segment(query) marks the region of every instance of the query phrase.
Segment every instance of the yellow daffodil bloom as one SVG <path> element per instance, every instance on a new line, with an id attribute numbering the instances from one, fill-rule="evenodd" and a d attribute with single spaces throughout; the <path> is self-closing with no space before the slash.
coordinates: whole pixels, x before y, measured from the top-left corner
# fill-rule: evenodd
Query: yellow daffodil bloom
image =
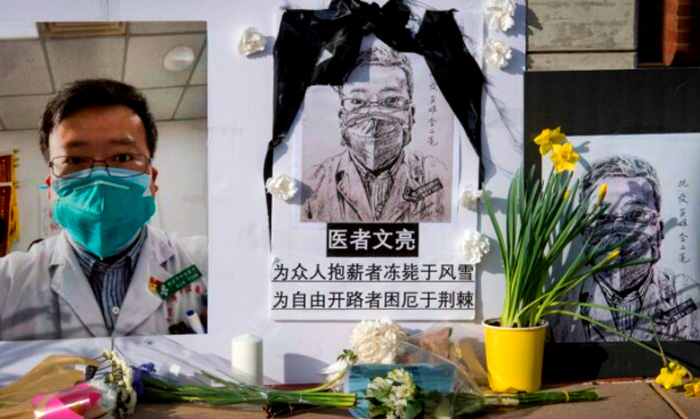
<path id="1" fill-rule="evenodd" d="M 560 173 L 564 171 L 573 171 L 575 168 L 575 164 L 579 158 L 579 154 L 573 150 L 573 145 L 569 142 L 561 145 L 557 144 L 552 144 L 552 153 L 550 157 L 551 160 L 554 164 L 555 173 Z"/>
<path id="2" fill-rule="evenodd" d="M 552 130 L 548 129 L 544 129 L 534 140 L 535 143 L 540 146 L 539 151 L 542 156 L 546 155 L 548 153 L 552 150 L 553 145 L 557 145 L 562 143 L 566 139 L 566 135 L 560 132 L 560 127 L 555 128 L 557 129 Z"/>
<path id="3" fill-rule="evenodd" d="M 700 381 L 696 380 L 689 383 L 684 386 L 686 396 L 693 397 L 700 397 Z"/>
<path id="4" fill-rule="evenodd" d="M 597 204 L 599 207 L 602 203 L 606 195 L 607 191 L 607 184 L 603 183 L 600 188 L 599 191 Z"/>
<path id="5" fill-rule="evenodd" d="M 688 373 L 686 369 L 681 365 L 675 362 L 671 362 L 668 364 L 668 368 L 661 368 L 660 373 L 656 378 L 655 382 L 663 386 L 667 390 L 673 387 L 679 386 L 683 384 L 683 379 Z"/>
<path id="6" fill-rule="evenodd" d="M 615 250 L 611 252 L 606 259 L 608 261 L 615 259 L 620 256 L 620 250 Z"/>

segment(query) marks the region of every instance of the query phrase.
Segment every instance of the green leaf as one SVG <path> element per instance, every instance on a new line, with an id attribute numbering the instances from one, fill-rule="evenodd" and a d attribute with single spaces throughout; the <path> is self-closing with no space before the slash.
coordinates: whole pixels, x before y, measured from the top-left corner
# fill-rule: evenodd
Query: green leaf
<path id="1" fill-rule="evenodd" d="M 407 405 L 405 419 L 413 419 L 420 415 L 423 409 L 421 404 L 417 402 L 414 400 L 410 400 Z"/>

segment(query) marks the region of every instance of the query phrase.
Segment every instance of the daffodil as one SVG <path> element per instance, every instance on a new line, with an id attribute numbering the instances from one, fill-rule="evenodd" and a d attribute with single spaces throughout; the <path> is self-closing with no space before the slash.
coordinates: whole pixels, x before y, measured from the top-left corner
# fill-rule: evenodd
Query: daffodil
<path id="1" fill-rule="evenodd" d="M 598 195 L 598 198 L 597 202 L 596 207 L 599 207 L 603 202 L 607 193 L 607 184 L 603 183 L 600 187 Z"/>
<path id="2" fill-rule="evenodd" d="M 668 367 L 661 368 L 660 373 L 656 378 L 655 382 L 663 386 L 667 390 L 673 387 L 679 386 L 683 384 L 683 379 L 689 372 L 681 365 L 673 361 L 668 363 Z"/>
<path id="3" fill-rule="evenodd" d="M 549 129 L 544 129 L 534 140 L 535 143 L 540 146 L 539 151 L 542 156 L 546 155 L 548 153 L 553 149 L 553 145 L 561 144 L 566 138 L 565 134 L 560 132 L 560 127 L 553 130 Z"/>
<path id="4" fill-rule="evenodd" d="M 619 257 L 620 255 L 620 251 L 621 250 L 617 249 L 613 251 L 607 256 L 606 261 L 611 261 Z"/>
<path id="5" fill-rule="evenodd" d="M 579 154 L 574 151 L 571 143 L 568 142 L 562 145 L 558 144 L 552 144 L 552 153 L 550 157 L 551 160 L 554 164 L 555 173 L 560 173 L 564 171 L 573 171 L 575 168 L 575 164 L 579 158 Z"/>
<path id="6" fill-rule="evenodd" d="M 696 380 L 690 382 L 684 386 L 686 396 L 693 397 L 700 397 L 700 380 Z"/>

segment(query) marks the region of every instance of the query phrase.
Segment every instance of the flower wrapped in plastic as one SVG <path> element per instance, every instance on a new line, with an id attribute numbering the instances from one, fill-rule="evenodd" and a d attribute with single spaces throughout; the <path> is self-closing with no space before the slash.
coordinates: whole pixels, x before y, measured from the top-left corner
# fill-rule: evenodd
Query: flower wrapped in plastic
<path id="1" fill-rule="evenodd" d="M 62 419 L 119 418 L 133 413 L 137 397 L 133 387 L 133 377 L 132 370 L 123 358 L 111 351 L 104 351 L 102 355 L 96 358 L 53 355 L 47 358 L 17 381 L 0 390 L 0 418 L 5 419 L 35 418 Z"/>
<path id="2" fill-rule="evenodd" d="M 455 341 L 452 327 L 437 326 L 411 336 L 397 324 L 387 318 L 377 320 L 364 321 L 357 325 L 351 336 L 351 349 L 345 351 L 338 357 L 338 361 L 323 371 L 330 377 L 320 388 L 331 388 L 341 383 L 345 392 L 357 395 L 357 405 L 351 411 L 355 417 L 384 419 L 443 418 L 466 417 L 487 410 L 553 403 L 597 400 L 597 394 L 591 390 L 549 392 L 509 395 L 496 395 L 483 393 L 479 385 L 485 383 L 487 375 L 470 346 L 462 340 Z"/>
<path id="3" fill-rule="evenodd" d="M 328 392 L 327 388 L 292 391 L 280 390 L 268 387 L 249 385 L 247 376 L 240 372 L 232 371 L 228 363 L 219 358 L 205 357 L 165 337 L 148 337 L 135 340 L 127 339 L 120 341 L 120 349 L 134 367 L 142 387 L 139 400 L 146 403 L 194 402 L 217 406 L 267 405 L 267 410 L 288 412 L 297 409 L 321 407 L 346 408 L 354 406 L 357 397 L 353 394 Z"/>
<path id="4" fill-rule="evenodd" d="M 437 355 L 416 345 L 403 341 L 398 343 L 398 355 L 393 364 L 357 364 L 350 367 L 345 384 L 345 390 L 358 396 L 357 407 L 352 410 L 353 415 L 360 418 L 393 419 L 412 419 L 416 417 L 442 419 L 466 417 L 488 410 L 554 403 L 597 400 L 597 394 L 589 389 L 565 392 L 542 392 L 523 394 L 509 394 L 499 395 L 483 393 L 466 369 L 446 358 Z"/>

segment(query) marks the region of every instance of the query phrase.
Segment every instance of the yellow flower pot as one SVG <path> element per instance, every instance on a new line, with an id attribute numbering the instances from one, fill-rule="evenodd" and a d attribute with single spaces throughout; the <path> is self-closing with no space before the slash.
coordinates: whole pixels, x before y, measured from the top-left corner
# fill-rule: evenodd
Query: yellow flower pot
<path id="1" fill-rule="evenodd" d="M 546 331 L 548 323 L 542 319 L 540 326 L 527 328 L 507 328 L 499 327 L 500 319 L 486 319 L 483 323 L 485 337 L 486 359 L 489 383 L 492 391 L 509 393 L 538 391 L 541 386 L 543 356 Z"/>

